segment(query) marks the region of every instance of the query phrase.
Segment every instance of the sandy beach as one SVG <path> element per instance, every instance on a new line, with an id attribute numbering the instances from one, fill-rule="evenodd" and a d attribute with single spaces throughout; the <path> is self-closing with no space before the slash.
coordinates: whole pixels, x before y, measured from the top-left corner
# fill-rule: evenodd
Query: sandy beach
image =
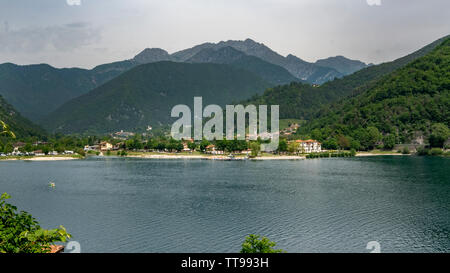
<path id="1" fill-rule="evenodd" d="M 39 157 L 39 156 L 37 157 L 18 158 L 10 158 L 0 159 L 0 161 L 14 161 L 18 160 L 27 161 L 58 161 L 75 160 L 79 158 L 73 157 Z"/>
<path id="2" fill-rule="evenodd" d="M 25 159 L 23 160 L 38 161 L 57 161 L 74 160 L 78 158 L 70 157 L 33 157 L 31 158 Z"/>
<path id="3" fill-rule="evenodd" d="M 167 154 L 163 155 L 130 155 L 126 157 L 132 158 L 136 158 L 157 159 L 194 159 L 215 160 L 229 160 L 231 159 L 227 156 L 221 156 L 217 155 L 213 156 L 207 155 L 169 155 Z M 250 158 L 247 160 L 301 160 L 305 159 L 305 157 L 295 156 L 264 156 L 260 157 L 254 158 Z M 246 160 L 246 158 L 237 156 L 239 157 L 234 157 L 234 160 Z"/>

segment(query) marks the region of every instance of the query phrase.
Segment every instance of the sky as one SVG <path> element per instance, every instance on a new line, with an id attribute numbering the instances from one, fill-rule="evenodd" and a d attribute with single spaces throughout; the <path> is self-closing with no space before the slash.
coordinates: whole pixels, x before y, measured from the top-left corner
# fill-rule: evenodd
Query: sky
<path id="1" fill-rule="evenodd" d="M 319 59 L 340 55 L 370 63 L 379 63 L 392 60 L 410 53 L 450 33 L 450 0 L 444 0 L 0 0 L 0 63 L 9 62 L 21 64 L 47 63 L 56 67 L 76 67 L 91 68 L 97 65 L 131 58 L 147 47 L 163 48 L 171 53 L 205 42 L 218 42 L 224 40 L 243 40 L 247 38 L 263 43 L 282 55 L 292 54 L 307 61 L 313 62 Z"/>

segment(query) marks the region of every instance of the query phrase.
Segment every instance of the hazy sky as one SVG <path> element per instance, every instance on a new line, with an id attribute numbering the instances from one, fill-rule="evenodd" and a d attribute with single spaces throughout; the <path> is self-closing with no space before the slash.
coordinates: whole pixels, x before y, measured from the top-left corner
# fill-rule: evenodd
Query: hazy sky
<path id="1" fill-rule="evenodd" d="M 450 0 L 444 0 L 0 0 L 0 63 L 11 62 L 19 64 L 48 63 L 57 67 L 92 67 L 99 64 L 131 58 L 146 47 L 157 47 L 165 49 L 170 53 L 205 42 L 217 42 L 223 40 L 239 40 L 250 38 L 265 44 L 282 55 L 293 54 L 308 61 L 339 55 L 374 63 L 388 61 L 407 54 L 437 39 L 450 33 Z"/>

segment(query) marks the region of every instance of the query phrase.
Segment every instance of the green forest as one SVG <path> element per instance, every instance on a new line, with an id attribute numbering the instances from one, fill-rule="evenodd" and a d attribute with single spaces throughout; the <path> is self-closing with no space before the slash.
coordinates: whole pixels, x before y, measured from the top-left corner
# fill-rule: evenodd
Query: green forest
<path id="1" fill-rule="evenodd" d="M 332 146 L 336 143 L 341 146 L 359 149 L 373 149 L 377 144 L 389 149 L 396 143 L 411 143 L 417 138 L 423 137 L 429 140 L 431 145 L 442 148 L 449 135 L 450 113 L 450 39 L 447 39 L 433 51 L 378 81 L 373 87 L 363 93 L 322 108 L 315 118 L 299 130 L 298 135 L 308 135 Z"/>

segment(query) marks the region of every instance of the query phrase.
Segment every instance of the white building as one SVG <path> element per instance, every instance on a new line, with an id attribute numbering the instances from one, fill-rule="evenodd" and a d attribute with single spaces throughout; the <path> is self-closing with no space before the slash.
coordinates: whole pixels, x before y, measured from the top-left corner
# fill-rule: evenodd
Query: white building
<path id="1" fill-rule="evenodd" d="M 299 147 L 298 148 L 300 153 L 318 153 L 322 151 L 321 147 L 321 143 L 315 140 L 296 140 L 296 143 L 299 143 Z"/>

